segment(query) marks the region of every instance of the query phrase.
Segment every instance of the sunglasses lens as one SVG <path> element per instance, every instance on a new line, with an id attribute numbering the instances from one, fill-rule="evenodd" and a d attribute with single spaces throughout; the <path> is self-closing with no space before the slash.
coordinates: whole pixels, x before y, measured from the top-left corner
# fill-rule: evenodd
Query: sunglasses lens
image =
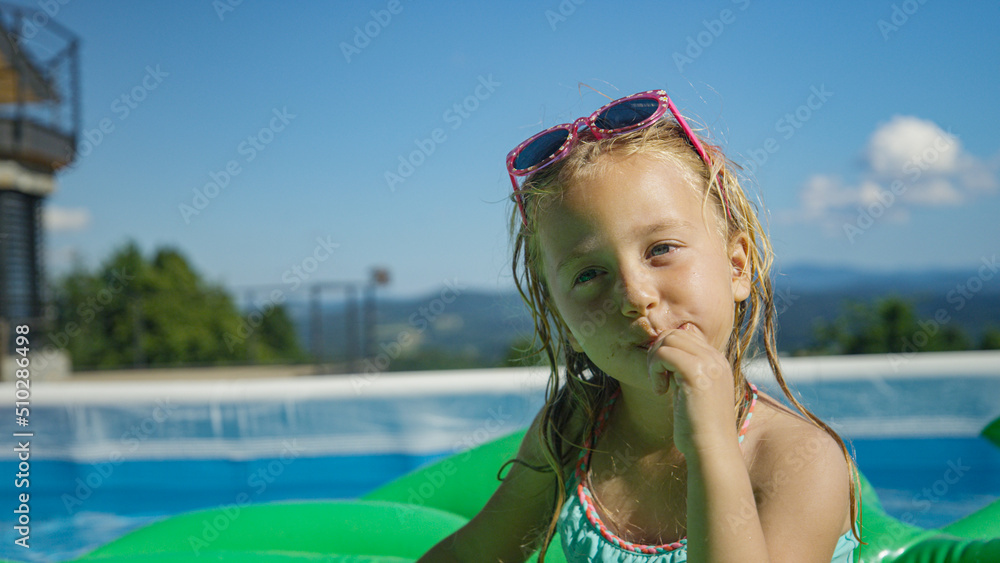
<path id="1" fill-rule="evenodd" d="M 659 109 L 659 103 L 657 99 L 644 98 L 629 100 L 615 105 L 606 109 L 598 115 L 593 125 L 601 129 L 610 130 L 628 128 L 636 125 L 651 117 Z"/>
<path id="2" fill-rule="evenodd" d="M 570 132 L 566 129 L 556 129 L 539 137 L 521 149 L 514 162 L 514 169 L 519 170 L 524 170 L 537 165 L 554 155 L 566 140 Z"/>

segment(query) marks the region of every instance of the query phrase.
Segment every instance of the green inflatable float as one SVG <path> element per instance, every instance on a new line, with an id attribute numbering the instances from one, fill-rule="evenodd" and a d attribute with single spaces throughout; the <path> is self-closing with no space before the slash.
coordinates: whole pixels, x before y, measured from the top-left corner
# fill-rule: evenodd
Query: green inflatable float
<path id="1" fill-rule="evenodd" d="M 82 562 L 144 562 L 155 563 L 205 561 L 253 563 L 280 562 L 404 563 L 413 561 L 476 514 L 497 487 L 496 473 L 502 463 L 515 454 L 525 431 L 521 431 L 452 456 L 401 477 L 355 501 L 295 502 L 223 507 L 179 515 L 141 528 L 76 560 Z M 975 563 L 1000 562 L 1000 500 L 939 530 L 925 530 L 902 523 L 884 512 L 873 488 L 862 475 L 863 522 L 862 538 L 866 543 L 856 553 L 856 560 L 867 563 Z M 984 429 L 983 436 L 1000 445 L 1000 418 Z M 549 551 L 547 561 L 564 561 L 557 537 Z"/>

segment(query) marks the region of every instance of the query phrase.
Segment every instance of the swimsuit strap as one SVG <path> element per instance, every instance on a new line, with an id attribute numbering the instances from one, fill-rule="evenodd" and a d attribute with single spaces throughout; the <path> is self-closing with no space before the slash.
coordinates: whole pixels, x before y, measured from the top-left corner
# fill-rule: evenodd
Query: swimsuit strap
<path id="1" fill-rule="evenodd" d="M 592 494 L 584 484 L 589 472 L 590 455 L 594 443 L 604 427 L 612 407 L 620 396 L 621 392 L 620 386 L 614 392 L 599 414 L 593 435 L 588 437 L 579 456 L 575 473 L 577 484 L 577 492 L 580 502 L 589 521 L 607 541 L 624 550 L 637 553 L 652 554 L 659 554 L 666 553 L 685 546 L 687 541 L 686 537 L 672 543 L 657 545 L 635 544 L 620 538 L 607 528 L 598 516 Z M 750 397 L 744 399 L 748 405 L 747 414 L 738 434 L 739 443 L 742 444 L 750 422 L 757 399 L 757 387 L 748 381 L 750 389 L 747 393 Z"/>
<path id="2" fill-rule="evenodd" d="M 749 426 L 753 411 L 757 401 L 758 395 L 757 387 L 752 383 L 748 382 L 750 389 L 749 393 L 751 397 L 747 411 L 746 417 L 738 434 L 738 440 L 741 445 Z"/>

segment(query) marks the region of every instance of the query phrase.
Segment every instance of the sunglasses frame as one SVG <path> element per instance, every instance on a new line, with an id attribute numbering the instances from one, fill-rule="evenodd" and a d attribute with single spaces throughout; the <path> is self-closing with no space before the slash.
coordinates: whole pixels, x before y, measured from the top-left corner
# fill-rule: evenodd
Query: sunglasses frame
<path id="1" fill-rule="evenodd" d="M 580 133 L 580 129 L 583 125 L 598 139 L 612 137 L 647 127 L 657 122 L 669 110 L 684 132 L 688 140 L 704 162 L 711 167 L 712 162 L 703 146 L 663 89 L 642 92 L 609 102 L 587 117 L 581 117 L 570 123 L 560 124 L 537 133 L 521 143 L 508 153 L 506 160 L 507 169 L 512 183 L 514 194 L 524 225 L 527 226 L 527 218 L 516 177 L 530 175 L 565 157 L 576 143 Z M 634 124 L 614 129 L 605 129 L 595 126 L 599 116 L 609 109 L 621 104 L 642 99 L 656 100 L 658 108 L 648 117 Z M 523 169 L 514 168 L 514 164 L 521 151 L 543 136 L 559 130 L 567 130 L 567 137 L 556 151 L 538 163 Z M 722 187 L 720 170 L 719 186 L 728 218 L 732 218 L 725 191 Z"/>

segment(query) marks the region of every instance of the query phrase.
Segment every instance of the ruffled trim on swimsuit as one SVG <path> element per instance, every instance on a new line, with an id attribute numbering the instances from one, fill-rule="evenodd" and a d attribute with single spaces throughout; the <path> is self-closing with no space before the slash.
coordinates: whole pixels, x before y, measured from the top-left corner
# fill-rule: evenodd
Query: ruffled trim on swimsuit
<path id="1" fill-rule="evenodd" d="M 665 553 L 639 553 L 622 549 L 607 541 L 588 519 L 576 494 L 570 494 L 567 498 L 560 515 L 558 527 L 563 549 L 568 561 L 597 561 L 613 563 L 681 563 L 687 561 L 687 550 L 685 545 Z"/>

